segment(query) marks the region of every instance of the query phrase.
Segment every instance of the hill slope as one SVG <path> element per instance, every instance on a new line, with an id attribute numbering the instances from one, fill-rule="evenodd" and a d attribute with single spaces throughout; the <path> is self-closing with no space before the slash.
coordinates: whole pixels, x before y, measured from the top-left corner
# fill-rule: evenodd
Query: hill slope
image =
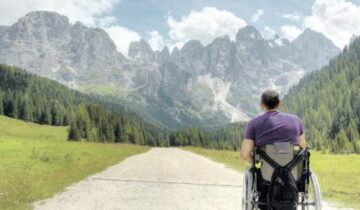
<path id="1" fill-rule="evenodd" d="M 285 110 L 299 114 L 302 117 L 307 129 L 307 135 L 312 147 L 321 150 L 329 150 L 333 152 L 360 152 L 360 57 L 360 38 L 358 38 L 351 43 L 349 47 L 344 49 L 342 53 L 330 62 L 329 65 L 323 68 L 319 71 L 313 72 L 300 81 L 298 85 L 290 89 L 284 100 L 286 105 Z"/>
<path id="2" fill-rule="evenodd" d="M 100 114 L 107 114 L 105 118 L 101 118 L 107 123 L 98 123 L 92 127 L 97 129 L 92 131 L 91 140 L 110 141 L 114 142 L 123 139 L 125 142 L 131 135 L 134 143 L 139 143 L 138 138 L 146 138 L 152 141 L 163 131 L 156 123 L 151 123 L 142 119 L 135 113 L 119 105 L 112 102 L 111 99 L 106 99 L 99 96 L 83 94 L 77 91 L 72 90 L 65 86 L 58 83 L 58 82 L 30 74 L 21 69 L 4 65 L 0 65 L 0 113 L 10 117 L 32 122 L 57 126 L 73 124 L 75 122 L 80 122 L 77 120 L 85 115 L 95 116 L 95 110 L 98 118 Z M 114 129 L 110 128 L 115 124 L 113 121 L 115 115 L 118 122 L 117 127 L 123 129 L 123 135 L 118 132 L 116 137 Z M 86 139 L 90 139 L 89 132 L 90 126 L 86 127 L 82 127 L 84 135 L 80 136 Z M 141 132 L 145 137 L 138 135 Z M 143 140 L 140 144 L 146 144 Z M 91 122 L 86 121 L 87 125 Z M 94 119 L 94 125 L 96 120 Z"/>

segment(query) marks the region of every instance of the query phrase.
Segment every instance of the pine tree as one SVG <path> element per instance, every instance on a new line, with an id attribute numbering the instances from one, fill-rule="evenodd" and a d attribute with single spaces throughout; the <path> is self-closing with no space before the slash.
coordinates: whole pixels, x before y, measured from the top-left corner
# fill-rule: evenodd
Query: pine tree
<path id="1" fill-rule="evenodd" d="M 51 116 L 49 110 L 45 109 L 41 112 L 39 123 L 42 124 L 50 124 L 51 122 Z"/>
<path id="2" fill-rule="evenodd" d="M 63 116 L 62 125 L 65 126 L 69 125 L 69 118 L 67 114 L 64 114 Z"/>
<path id="3" fill-rule="evenodd" d="M 122 130 L 120 122 L 116 122 L 114 130 L 115 138 L 115 142 L 122 142 L 122 138 L 121 140 L 122 134 Z"/>
<path id="4" fill-rule="evenodd" d="M 3 107 L 3 95 L 0 91 L 0 115 L 4 114 Z"/>
<path id="5" fill-rule="evenodd" d="M 68 139 L 73 141 L 77 141 L 81 139 L 80 132 L 77 126 L 76 127 L 76 123 L 71 123 L 69 130 Z"/>

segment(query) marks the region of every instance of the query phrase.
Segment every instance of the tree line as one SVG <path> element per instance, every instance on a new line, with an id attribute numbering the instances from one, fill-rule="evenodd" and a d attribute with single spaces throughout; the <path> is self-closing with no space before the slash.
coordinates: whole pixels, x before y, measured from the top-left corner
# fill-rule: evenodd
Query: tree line
<path id="1" fill-rule="evenodd" d="M 242 131 L 244 127 L 244 124 L 232 124 L 226 127 L 208 131 L 205 131 L 196 127 L 192 127 L 180 130 L 170 130 L 158 127 L 142 122 L 130 120 L 119 113 L 115 113 L 107 110 L 100 106 L 89 105 L 85 106 L 79 106 L 73 119 L 70 125 L 69 134 L 69 140 L 80 141 L 96 141 L 118 143 L 130 143 L 143 145 L 167 147 L 168 146 L 198 146 L 207 148 L 233 150 L 238 150 L 240 146 L 240 141 L 242 138 Z"/>
<path id="2" fill-rule="evenodd" d="M 284 110 L 295 113 L 302 117 L 305 125 L 307 138 L 314 149 L 339 153 L 360 153 L 360 39 L 358 38 L 351 43 L 349 47 L 345 47 L 342 53 L 338 56 L 330 61 L 329 65 L 318 71 L 311 73 L 301 80 L 300 83 L 292 88 L 284 99 L 285 103 Z"/>

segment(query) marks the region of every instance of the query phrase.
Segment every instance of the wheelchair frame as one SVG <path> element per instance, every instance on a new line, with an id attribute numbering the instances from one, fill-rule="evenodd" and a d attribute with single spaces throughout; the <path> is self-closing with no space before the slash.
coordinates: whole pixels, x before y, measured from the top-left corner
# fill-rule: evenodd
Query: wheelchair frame
<path id="1" fill-rule="evenodd" d="M 253 153 L 253 162 L 250 168 L 244 172 L 243 188 L 242 209 L 245 210 L 255 210 L 259 209 L 259 205 L 264 206 L 269 210 L 276 210 L 270 206 L 269 201 L 265 202 L 261 202 L 259 201 L 261 193 L 259 185 L 268 186 L 272 183 L 262 178 L 261 172 L 261 168 L 257 167 L 257 164 L 261 164 L 262 159 L 263 160 L 270 164 L 272 164 L 268 162 L 274 161 L 268 156 L 263 154 L 265 152 L 258 152 L 262 149 L 255 147 Z M 321 210 L 321 195 L 320 188 L 316 174 L 311 170 L 310 165 L 310 155 L 309 148 L 301 150 L 298 154 L 297 153 L 292 161 L 296 158 L 303 158 L 303 162 L 302 173 L 299 179 L 297 179 L 297 183 L 299 191 L 298 201 L 298 205 L 297 209 L 306 210 L 314 209 L 315 210 Z M 309 194 L 309 188 L 312 187 L 313 192 L 313 201 L 310 201 Z M 260 156 L 260 161 L 255 158 L 256 156 Z M 269 189 L 268 187 L 265 189 Z"/>

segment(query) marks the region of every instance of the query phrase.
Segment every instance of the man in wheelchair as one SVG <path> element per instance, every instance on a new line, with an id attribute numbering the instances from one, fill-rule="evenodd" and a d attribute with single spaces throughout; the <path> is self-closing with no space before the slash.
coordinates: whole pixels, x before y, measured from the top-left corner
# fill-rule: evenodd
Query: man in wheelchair
<path id="1" fill-rule="evenodd" d="M 251 167 L 245 173 L 244 179 L 243 208 L 245 210 L 261 209 L 274 210 L 296 210 L 300 205 L 302 209 L 310 209 L 310 206 L 317 210 L 321 208 L 319 186 L 315 174 L 310 170 L 309 163 L 310 154 L 306 145 L 304 127 L 299 117 L 295 115 L 281 112 L 278 109 L 281 102 L 278 93 L 272 90 L 268 90 L 262 93 L 260 107 L 265 113 L 251 120 L 245 129 L 244 138 L 240 154 L 242 159 L 252 163 Z"/>

